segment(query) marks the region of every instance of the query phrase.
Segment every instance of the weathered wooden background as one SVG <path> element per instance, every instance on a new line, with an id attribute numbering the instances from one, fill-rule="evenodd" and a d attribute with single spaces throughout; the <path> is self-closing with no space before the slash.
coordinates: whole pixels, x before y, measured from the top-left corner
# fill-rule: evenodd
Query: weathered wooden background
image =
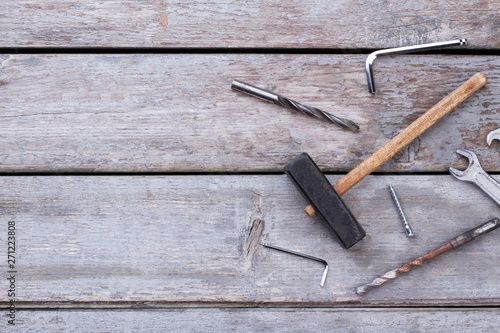
<path id="1" fill-rule="evenodd" d="M 466 161 L 454 153 L 459 147 L 476 151 L 485 169 L 494 174 L 500 171 L 500 141 L 487 146 L 486 134 L 500 127 L 500 1 L 437 2 L 433 1 L 213 1 L 48 1 L 7 1 L 0 3 L 0 202 L 1 219 L 0 306 L 7 308 L 7 221 L 17 221 L 17 326 L 7 325 L 7 310 L 0 316 L 0 331 L 12 332 L 247 331 L 294 332 L 314 331 L 358 332 L 442 331 L 495 332 L 499 328 L 500 284 L 500 230 L 444 256 L 360 298 L 353 288 L 499 214 L 500 207 L 473 185 L 456 180 L 447 171 L 450 166 L 466 168 Z M 484 72 L 489 83 L 343 197 L 369 235 L 349 251 L 341 248 L 321 221 L 303 214 L 304 200 L 281 170 L 298 154 L 308 151 L 333 182 L 363 160 L 474 73 Z M 360 133 L 352 133 L 230 90 L 232 79 L 242 80 L 353 120 L 361 126 Z M 468 37 L 469 46 L 422 54 L 377 58 L 374 71 L 378 92 L 369 95 L 363 66 L 367 53 L 377 49 Z M 264 241 L 327 259 L 331 268 L 324 288 L 318 286 L 323 269 L 320 264 L 263 248 Z M 387 188 L 392 183 L 417 237 L 407 240 Z"/>

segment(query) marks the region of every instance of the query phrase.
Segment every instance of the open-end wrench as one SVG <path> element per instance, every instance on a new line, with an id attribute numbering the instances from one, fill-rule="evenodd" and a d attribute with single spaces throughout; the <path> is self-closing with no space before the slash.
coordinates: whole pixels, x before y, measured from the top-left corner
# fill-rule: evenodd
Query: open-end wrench
<path id="1" fill-rule="evenodd" d="M 495 139 L 500 141 L 500 127 L 499 129 L 492 131 L 487 135 L 487 142 L 488 146 L 490 146 L 492 141 Z"/>
<path id="2" fill-rule="evenodd" d="M 494 200 L 500 205 L 500 184 L 484 171 L 481 166 L 476 154 L 469 150 L 459 149 L 455 152 L 469 159 L 469 164 L 466 170 L 461 171 L 451 167 L 449 169 L 450 173 L 458 179 L 464 181 L 472 182 L 479 187 Z"/>

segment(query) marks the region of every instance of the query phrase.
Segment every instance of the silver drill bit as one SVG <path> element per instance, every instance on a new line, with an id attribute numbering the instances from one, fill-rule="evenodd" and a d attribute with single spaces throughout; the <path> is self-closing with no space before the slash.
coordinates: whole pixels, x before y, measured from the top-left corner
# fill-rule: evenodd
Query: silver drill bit
<path id="1" fill-rule="evenodd" d="M 263 244 L 263 246 L 269 248 L 273 249 L 287 253 L 302 257 L 316 261 L 317 261 L 325 265 L 325 267 L 320 284 L 321 287 L 323 287 L 326 280 L 327 274 L 329 269 L 328 264 L 325 260 L 305 254 L 304 254 L 290 250 L 285 249 L 280 247 L 268 244 Z"/>
<path id="2" fill-rule="evenodd" d="M 354 122 L 348 119 L 338 117 L 314 107 L 306 106 L 288 98 L 276 94 L 271 92 L 234 79 L 230 87 L 234 90 L 246 93 L 264 100 L 289 109 L 299 111 L 304 114 L 318 119 L 330 121 L 340 127 L 355 132 L 359 132 L 359 126 Z"/>
<path id="3" fill-rule="evenodd" d="M 397 208 L 399 214 L 403 222 L 407 237 L 413 237 L 414 233 L 411 228 L 409 224 L 403 211 L 397 196 L 392 186 L 393 185 L 389 185 L 389 189 L 394 202 Z"/>
<path id="4" fill-rule="evenodd" d="M 385 49 L 376 51 L 370 54 L 367 58 L 365 63 L 365 67 L 368 83 L 369 93 L 375 93 L 376 90 L 373 75 L 373 62 L 377 57 L 381 56 L 390 55 L 405 54 L 415 52 L 425 51 L 437 49 L 445 47 L 467 45 L 467 39 L 463 38 L 458 40 L 439 42 L 417 45 Z"/>
<path id="5" fill-rule="evenodd" d="M 398 268 L 390 271 L 375 279 L 370 283 L 356 288 L 356 293 L 362 295 L 390 280 L 393 280 L 402 274 L 408 272 L 414 267 L 420 266 L 426 262 L 437 257 L 442 254 L 455 249 L 470 242 L 475 239 L 500 227 L 500 221 L 498 218 L 494 218 L 482 224 L 475 228 L 463 233 L 431 251 L 426 254 L 416 258 L 409 262 L 402 265 Z"/>

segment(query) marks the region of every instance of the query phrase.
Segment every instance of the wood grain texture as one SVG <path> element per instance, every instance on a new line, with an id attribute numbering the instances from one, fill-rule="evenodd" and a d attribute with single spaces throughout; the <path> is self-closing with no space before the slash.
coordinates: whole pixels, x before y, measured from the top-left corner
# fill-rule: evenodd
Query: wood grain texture
<path id="1" fill-rule="evenodd" d="M 159 307 L 241 307 L 272 306 L 299 307 L 455 305 L 472 306 L 500 305 L 499 256 L 498 230 L 443 256 L 361 297 L 355 294 L 354 288 L 400 264 L 499 214 L 500 207 L 473 185 L 458 181 L 451 176 L 370 176 L 342 198 L 368 233 L 364 240 L 349 250 L 344 250 L 333 240 L 329 229 L 320 220 L 306 217 L 302 210 L 304 200 L 284 174 L 263 176 L 63 176 L 27 177 L 0 177 L 1 214 L 5 231 L 7 221 L 14 220 L 17 226 L 17 308 L 116 308 Z M 319 286 L 323 268 L 320 263 L 264 248 L 263 242 L 277 245 L 325 259 L 329 264 L 330 270 L 324 289 Z M 407 238 L 389 193 L 389 182 L 396 189 L 408 219 L 417 236 L 413 239 Z M 1 306 L 6 306 L 7 294 L 0 293 Z M 6 290 L 7 279 L 0 279 L 0 290 Z M 0 232 L 0 241 L 5 245 L 7 232 Z M 7 271 L 6 262 L 0 262 L 0 271 Z M 329 177 L 334 182 L 339 176 Z"/>
<path id="2" fill-rule="evenodd" d="M 323 170 L 345 172 L 356 166 L 476 72 L 482 71 L 489 81 L 486 85 L 379 169 L 384 172 L 447 171 L 448 167 L 460 160 L 458 167 L 465 167 L 465 161 L 454 153 L 458 147 L 475 150 L 486 170 L 499 171 L 498 156 L 500 142 L 494 141 L 492 148 L 486 145 L 486 134 L 500 126 L 497 112 L 500 104 L 500 58 L 493 56 L 429 56 L 411 55 L 380 58 L 375 65 L 375 78 L 379 89 L 375 96 L 368 94 L 363 55 L 217 54 L 170 54 L 162 55 L 0 55 L 0 106 L 2 110 L 0 125 L 0 172 L 196 172 L 281 171 L 285 165 L 302 152 L 308 152 Z M 359 134 L 341 130 L 334 125 L 304 116 L 231 90 L 230 85 L 234 78 L 277 92 L 304 103 L 356 121 L 362 127 Z"/>
<path id="3" fill-rule="evenodd" d="M 373 172 L 398 152 L 408 145 L 433 125 L 483 86 L 486 82 L 485 76 L 481 73 L 476 73 L 469 79 L 427 111 L 404 129 L 365 160 L 357 166 L 338 182 L 334 187 L 337 193 L 342 196 L 345 193 L 365 177 Z"/>
<path id="4" fill-rule="evenodd" d="M 170 309 L 137 311 L 129 310 L 83 310 L 63 311 L 19 311 L 17 327 L 8 327 L 5 320 L 0 320 L 0 328 L 10 332 L 26 332 L 27 327 L 32 332 L 62 332 L 66 333 L 79 332 L 182 332 L 294 332 L 362 332 L 366 333 L 387 332 L 445 332 L 453 328 L 465 333 L 492 333 L 497 332 L 499 323 L 499 308 L 480 309 L 476 308 L 466 309 L 443 309 L 439 308 L 421 309 L 374 309 L 190 309 L 174 310 Z"/>
<path id="5" fill-rule="evenodd" d="M 459 6 L 453 2 L 441 2 L 429 0 L 408 1 L 400 0 L 385 2 L 370 0 L 315 1 L 311 0 L 291 1 L 224 1 L 208 2 L 204 1 L 156 0 L 127 2 L 119 1 L 75 1 L 61 0 L 37 1 L 3 1 L 0 5 L 0 47 L 188 47 L 192 48 L 209 47 L 236 48 L 240 47 L 317 48 L 383 48 L 450 40 L 464 37 L 469 39 L 471 49 L 499 49 L 500 3 L 496 1 L 471 0 L 461 1 Z"/>

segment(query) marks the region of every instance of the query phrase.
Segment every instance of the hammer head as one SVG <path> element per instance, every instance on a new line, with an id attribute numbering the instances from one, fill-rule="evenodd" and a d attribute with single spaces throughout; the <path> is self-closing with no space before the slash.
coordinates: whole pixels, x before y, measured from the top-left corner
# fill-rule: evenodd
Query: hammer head
<path id="1" fill-rule="evenodd" d="M 323 174 L 319 168 L 307 153 L 303 153 L 285 167 L 285 171 L 290 178 L 309 204 L 313 206 L 318 216 L 328 224 L 332 229 L 337 239 L 343 248 L 348 249 L 361 240 L 366 234 L 364 230 L 346 206 L 331 184 Z"/>

